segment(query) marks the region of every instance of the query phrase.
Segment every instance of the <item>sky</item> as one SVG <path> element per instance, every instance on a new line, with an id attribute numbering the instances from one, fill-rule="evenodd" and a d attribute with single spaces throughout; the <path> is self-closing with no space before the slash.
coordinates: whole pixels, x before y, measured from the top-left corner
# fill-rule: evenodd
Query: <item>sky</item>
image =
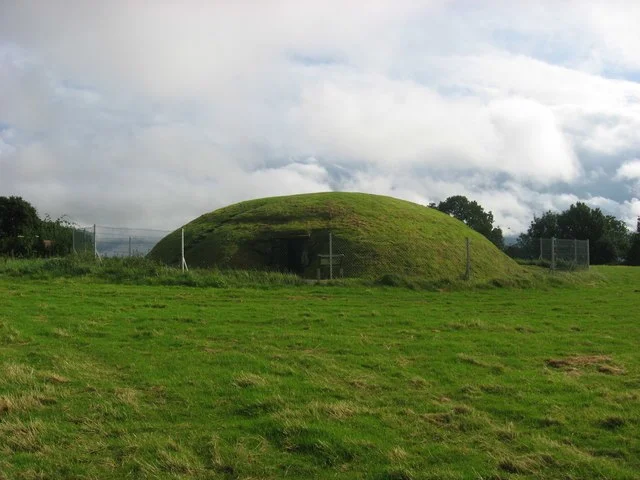
<path id="1" fill-rule="evenodd" d="M 66 216 L 79 224 L 173 229 L 208 211 L 243 200 L 268 196 L 327 191 L 355 191 L 388 195 L 427 205 L 453 195 L 465 195 L 490 210 L 507 236 L 525 231 L 534 216 L 582 201 L 635 226 L 640 203 L 640 1 L 374 0 L 150 1 L 0 0 L 0 195 L 20 195 L 34 205 L 41 215 Z"/>

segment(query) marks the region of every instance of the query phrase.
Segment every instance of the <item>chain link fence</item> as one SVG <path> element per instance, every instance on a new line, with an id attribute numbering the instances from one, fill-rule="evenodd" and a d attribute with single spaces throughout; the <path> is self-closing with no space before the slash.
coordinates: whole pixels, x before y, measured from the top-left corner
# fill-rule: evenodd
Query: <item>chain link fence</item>
<path id="1" fill-rule="evenodd" d="M 219 244 L 199 245 L 189 230 L 175 231 L 134 228 L 122 228 L 93 225 L 89 227 L 73 228 L 73 252 L 91 254 L 98 258 L 109 257 L 146 257 L 162 239 L 173 233 L 169 242 L 163 242 L 162 253 L 154 251 L 153 258 L 188 271 L 187 261 L 201 267 L 233 268 L 249 270 L 254 269 L 294 273 L 305 278 L 322 280 L 331 279 L 369 277 L 387 273 L 410 277 L 419 277 L 434 264 L 445 264 L 448 272 L 458 272 L 459 278 L 471 279 L 474 267 L 481 271 L 493 260 L 475 252 L 469 239 L 452 239 L 426 251 L 419 240 L 399 243 L 396 238 L 388 238 L 385 242 L 375 241 L 366 238 L 348 239 L 329 231 L 277 235 L 267 238 L 259 239 L 238 248 L 238 253 L 227 257 L 225 249 L 218 249 Z M 589 268 L 589 241 L 585 240 L 545 238 L 531 243 L 532 250 L 540 250 L 533 258 L 552 269 Z M 186 234 L 188 241 L 186 259 L 184 239 Z"/>
<path id="2" fill-rule="evenodd" d="M 539 260 L 549 265 L 551 269 L 565 269 L 588 268 L 590 264 L 589 240 L 566 239 L 548 238 L 539 238 Z"/>
<path id="3" fill-rule="evenodd" d="M 304 276 L 320 280 L 342 278 L 358 278 L 372 276 L 378 276 L 382 273 L 413 277 L 418 277 L 427 270 L 426 263 L 437 263 L 435 256 L 447 256 L 460 278 L 470 279 L 472 272 L 472 252 L 469 238 L 463 239 L 442 251 L 425 252 L 418 241 L 409 244 L 405 243 L 401 247 L 391 240 L 387 245 L 361 238 L 356 241 L 351 241 L 331 232 L 317 232 L 310 237 L 302 260 L 307 262 L 303 270 Z"/>
<path id="4" fill-rule="evenodd" d="M 99 257 L 142 257 L 147 255 L 159 241 L 172 231 L 136 228 L 123 228 L 94 225 L 89 227 L 77 227 L 73 229 L 73 252 L 78 253 L 89 253 Z"/>
<path id="5" fill-rule="evenodd" d="M 335 234 L 328 233 L 319 235 L 308 245 L 321 247 L 314 249 L 310 258 L 310 266 L 316 279 L 325 279 L 366 276 L 371 272 L 391 272 L 410 276 L 416 271 L 418 259 L 425 257 L 424 252 L 412 251 L 411 247 L 400 252 L 395 245 L 390 244 L 381 249 L 379 244 L 370 245 L 365 241 L 358 241 L 358 247 Z M 537 253 L 532 256 L 541 264 L 555 270 L 559 269 L 568 270 L 590 267 L 589 240 L 542 238 L 535 243 Z M 438 252 L 432 252 L 432 255 L 445 255 L 453 259 L 455 256 L 455 263 L 463 278 L 471 279 L 473 266 L 484 260 L 473 254 L 471 243 L 468 238 L 455 247 Z"/>
<path id="6" fill-rule="evenodd" d="M 81 253 L 84 254 L 91 253 L 91 254 L 95 253 L 94 231 L 93 227 L 75 227 L 72 231 L 72 253 L 77 254 Z"/>
<path id="7" fill-rule="evenodd" d="M 314 253 L 316 258 L 310 258 L 315 265 L 313 272 L 317 279 L 351 278 L 367 276 L 370 272 L 395 272 L 401 274 L 406 274 L 405 269 L 394 258 L 398 255 L 384 255 L 384 248 L 363 240 L 359 240 L 356 247 L 352 242 L 330 232 L 316 234 L 316 243 L 320 248 Z M 410 252 L 406 252 L 409 257 Z"/>
<path id="8" fill-rule="evenodd" d="M 268 231 L 235 240 L 220 236 L 215 240 L 208 233 L 184 228 L 186 243 L 183 248 L 179 230 L 175 231 L 153 249 L 150 257 L 171 266 L 179 266 L 181 261 L 195 268 L 209 268 L 243 270 L 260 270 L 295 274 L 303 278 L 321 280 L 345 278 L 380 278 L 386 275 L 417 279 L 435 278 L 439 276 L 455 279 L 472 278 L 472 267 L 475 272 L 487 272 L 495 261 L 487 254 L 486 245 L 475 247 L 475 243 L 470 246 L 464 237 L 439 240 L 426 249 L 422 238 L 410 239 L 388 235 L 382 239 L 363 234 L 359 237 L 346 237 L 327 230 L 305 231 L 301 230 L 281 232 Z"/>

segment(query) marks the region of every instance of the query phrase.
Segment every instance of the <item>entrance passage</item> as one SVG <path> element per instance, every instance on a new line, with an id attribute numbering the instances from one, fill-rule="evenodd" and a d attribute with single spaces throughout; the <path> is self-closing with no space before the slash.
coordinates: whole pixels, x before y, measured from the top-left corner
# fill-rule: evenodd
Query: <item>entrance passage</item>
<path id="1" fill-rule="evenodd" d="M 271 258 L 270 264 L 278 270 L 293 273 L 299 275 L 303 275 L 305 270 L 309 265 L 309 235 L 299 236 L 281 238 L 272 239 Z"/>
<path id="2" fill-rule="evenodd" d="M 286 239 L 287 261 L 286 269 L 291 272 L 299 275 L 303 274 L 305 269 L 309 265 L 307 249 L 308 239 L 306 238 L 294 238 L 290 239 Z"/>

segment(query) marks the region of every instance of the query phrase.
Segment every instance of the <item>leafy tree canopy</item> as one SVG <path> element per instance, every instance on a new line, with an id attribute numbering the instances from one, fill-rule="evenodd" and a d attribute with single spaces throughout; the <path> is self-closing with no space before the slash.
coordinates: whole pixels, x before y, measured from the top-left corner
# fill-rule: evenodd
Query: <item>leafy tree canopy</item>
<path id="1" fill-rule="evenodd" d="M 630 243 L 630 247 L 628 251 L 627 258 L 627 264 L 636 266 L 640 266 L 640 217 L 638 217 L 636 232 L 632 236 Z"/>
<path id="2" fill-rule="evenodd" d="M 454 217 L 468 225 L 471 228 L 482 234 L 500 248 L 504 246 L 503 234 L 501 229 L 494 226 L 494 218 L 492 212 L 486 212 L 483 207 L 475 201 L 471 201 L 464 196 L 459 195 L 449 197 L 445 200 L 439 203 L 435 208 Z"/>
<path id="3" fill-rule="evenodd" d="M 636 266 L 640 266 L 640 232 L 638 232 L 633 234 L 630 247 L 628 251 L 627 258 L 627 264 Z"/>
<path id="4" fill-rule="evenodd" d="M 27 201 L 20 197 L 13 196 L 9 197 L 0 196 L 0 254 L 7 254 L 25 256 L 48 254 L 60 255 L 70 253 L 72 240 L 72 225 L 63 218 L 53 220 L 47 215 L 44 219 L 40 219 L 35 208 Z M 47 248 L 42 240 L 49 240 Z"/>
<path id="5" fill-rule="evenodd" d="M 0 196 L 0 237 L 16 237 L 29 233 L 38 227 L 40 222 L 36 209 L 28 202 L 20 197 L 12 196 L 8 197 Z"/>
<path id="6" fill-rule="evenodd" d="M 524 252 L 537 253 L 537 239 L 542 238 L 559 238 L 589 240 L 589 246 L 591 263 L 597 264 L 618 262 L 628 254 L 630 243 L 630 235 L 624 222 L 612 216 L 605 215 L 599 208 L 592 208 L 581 202 L 577 202 L 564 211 L 559 213 L 549 211 L 538 217 L 534 217 L 526 233 L 521 235 L 518 241 L 519 251 Z"/>

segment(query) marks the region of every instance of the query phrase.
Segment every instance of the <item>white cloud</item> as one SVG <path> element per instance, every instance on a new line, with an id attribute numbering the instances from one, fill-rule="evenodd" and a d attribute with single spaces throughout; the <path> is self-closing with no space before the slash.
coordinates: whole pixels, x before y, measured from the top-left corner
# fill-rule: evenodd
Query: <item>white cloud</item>
<path id="1" fill-rule="evenodd" d="M 531 3 L 494 1 L 481 5 L 452 1 L 383 1 L 360 3 L 271 0 L 257 3 L 197 1 L 153 4 L 118 0 L 98 4 L 83 2 L 3 3 L 0 33 L 0 192 L 22 195 L 53 215 L 66 213 L 83 221 L 168 228 L 221 205 L 259 196 L 337 189 L 383 193 L 422 203 L 441 200 L 452 194 L 466 194 L 494 212 L 499 224 L 517 232 L 525 228 L 534 213 L 566 207 L 578 200 L 590 200 L 630 221 L 639 195 L 635 163 L 619 164 L 640 148 L 640 86 L 634 79 L 640 66 L 640 40 L 634 35 L 640 12 L 623 2 L 576 1 Z"/>
<path id="2" fill-rule="evenodd" d="M 519 178 L 543 183 L 574 180 L 580 173 L 579 164 L 571 145 L 557 124 L 554 114 L 548 107 L 534 101 L 515 97 L 486 102 L 473 97 L 453 98 L 444 96 L 425 86 L 405 81 L 393 81 L 377 76 L 354 75 L 350 72 L 338 71 L 322 83 L 309 86 L 303 93 L 301 103 L 292 111 L 292 123 L 303 131 L 298 141 L 315 155 L 344 158 L 356 163 L 365 160 L 387 168 L 410 164 L 438 166 L 464 170 L 469 168 L 508 173 Z"/>
<path id="3" fill-rule="evenodd" d="M 614 178 L 615 180 L 633 182 L 629 185 L 629 189 L 635 196 L 640 196 L 640 159 L 634 159 L 623 164 L 619 167 Z"/>
<path id="4" fill-rule="evenodd" d="M 637 25 L 640 18 L 640 3 L 623 0 L 592 2 L 588 11 L 588 22 L 597 39 L 598 43 L 614 64 L 619 67 L 640 70 L 640 39 L 637 34 Z"/>
<path id="5" fill-rule="evenodd" d="M 246 91 L 256 87 L 264 88 L 269 81 L 280 76 L 288 55 L 298 52 L 312 56 L 318 55 L 375 64 L 389 53 L 387 45 L 395 40 L 396 28 L 416 11 L 422 11 L 442 2 L 398 0 L 391 2 L 378 0 L 368 3 L 367 8 L 334 0 L 323 2 L 300 2 L 292 0 L 269 0 L 261 2 L 209 2 L 193 0 L 178 3 L 164 2 L 152 4 L 119 0 L 99 4 L 71 0 L 63 2 L 41 2 L 36 10 L 23 2 L 5 2 L 0 23 L 0 36 L 38 51 L 48 61 L 60 66 L 76 78 L 106 86 L 117 87 L 125 85 L 139 94 L 173 98 L 228 95 L 231 91 Z"/>
<path id="6" fill-rule="evenodd" d="M 540 182 L 565 181 L 573 181 L 580 173 L 580 166 L 571 145 L 557 124 L 554 114 L 549 108 L 531 100 L 517 99 L 507 99 L 496 102 L 492 105 L 492 120 L 497 130 L 501 133 L 502 149 L 495 157 L 501 160 L 504 171 L 513 173 L 518 177 L 529 178 Z"/>
<path id="7" fill-rule="evenodd" d="M 616 179 L 623 179 L 640 180 L 640 159 L 635 159 L 625 163 L 618 168 L 616 175 Z"/>

